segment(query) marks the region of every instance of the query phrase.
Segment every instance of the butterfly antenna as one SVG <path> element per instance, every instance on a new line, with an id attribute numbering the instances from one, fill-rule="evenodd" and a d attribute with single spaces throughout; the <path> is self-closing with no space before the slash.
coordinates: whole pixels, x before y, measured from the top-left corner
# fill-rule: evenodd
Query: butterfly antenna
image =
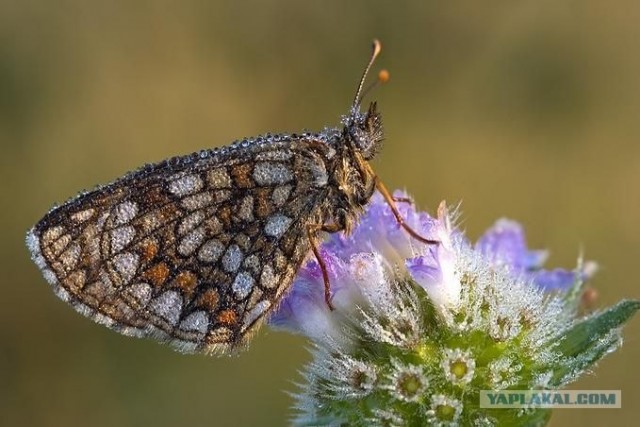
<path id="1" fill-rule="evenodd" d="M 363 87 L 368 73 L 375 60 L 379 54 L 381 50 L 381 43 L 375 38 L 373 42 L 372 53 L 370 59 L 364 71 L 356 92 L 353 103 L 353 107 L 354 109 L 360 105 L 361 101 L 361 96 Z M 368 92 L 369 87 L 366 92 Z"/>

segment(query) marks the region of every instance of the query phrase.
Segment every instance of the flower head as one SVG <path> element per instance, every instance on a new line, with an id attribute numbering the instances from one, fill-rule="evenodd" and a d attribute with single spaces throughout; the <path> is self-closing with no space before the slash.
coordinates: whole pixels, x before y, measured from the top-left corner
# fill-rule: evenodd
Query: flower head
<path id="1" fill-rule="evenodd" d="M 332 234 L 319 250 L 329 276 L 334 311 L 329 310 L 324 298 L 324 282 L 319 264 L 313 258 L 302 267 L 292 289 L 270 319 L 271 326 L 307 336 L 313 344 L 313 360 L 304 370 L 305 383 L 297 396 L 298 423 L 306 425 L 396 425 L 411 424 L 454 425 L 497 425 L 505 421 L 542 426 L 548 419 L 548 411 L 479 411 L 479 390 L 513 388 L 517 389 L 558 388 L 572 381 L 621 343 L 619 327 L 638 309 L 640 303 L 626 300 L 606 311 L 580 317 L 580 300 L 584 283 L 595 271 L 594 263 L 581 263 L 574 270 L 543 270 L 547 251 L 528 250 L 522 226 L 512 221 L 501 219 L 474 244 L 452 225 L 453 219 L 444 203 L 439 206 L 436 218 L 416 211 L 411 203 L 398 202 L 397 207 L 408 225 L 422 237 L 440 242 L 434 245 L 426 245 L 411 237 L 399 224 L 381 196 L 376 194 L 352 235 Z M 396 192 L 398 198 L 407 196 Z"/>

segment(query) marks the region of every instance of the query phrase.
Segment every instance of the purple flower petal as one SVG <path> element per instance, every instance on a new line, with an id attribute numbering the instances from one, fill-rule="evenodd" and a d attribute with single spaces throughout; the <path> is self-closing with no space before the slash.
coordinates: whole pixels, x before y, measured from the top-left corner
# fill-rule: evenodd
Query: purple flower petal
<path id="1" fill-rule="evenodd" d="M 545 291 L 566 290 L 575 284 L 578 280 L 582 280 L 579 273 L 562 269 L 556 269 L 552 270 L 543 270 L 531 273 L 531 278 L 536 285 Z"/>
<path id="2" fill-rule="evenodd" d="M 480 238 L 476 244 L 476 249 L 490 261 L 498 265 L 506 265 L 518 271 L 540 268 L 547 258 L 547 251 L 529 251 L 526 242 L 525 234 L 522 226 L 517 222 L 505 219 L 501 219 Z"/>
<path id="3" fill-rule="evenodd" d="M 476 249 L 490 262 L 496 265 L 505 266 L 511 270 L 513 274 L 526 276 L 536 285 L 546 291 L 565 291 L 581 280 L 587 280 L 594 271 L 593 264 L 588 263 L 581 271 L 570 271 L 565 269 L 543 270 L 542 267 L 548 256 L 548 252 L 543 250 L 528 250 L 524 230 L 520 224 L 511 220 L 501 219 L 480 238 L 476 244 Z"/>
<path id="4" fill-rule="evenodd" d="M 413 279 L 424 287 L 423 283 L 428 284 L 433 283 L 440 280 L 441 274 L 439 266 L 432 257 L 420 256 L 406 260 L 406 265 Z"/>

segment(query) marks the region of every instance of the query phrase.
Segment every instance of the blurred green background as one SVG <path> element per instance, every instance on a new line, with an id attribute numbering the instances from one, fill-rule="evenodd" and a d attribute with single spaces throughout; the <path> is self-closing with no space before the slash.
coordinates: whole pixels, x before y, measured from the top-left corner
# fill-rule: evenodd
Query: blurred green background
<path id="1" fill-rule="evenodd" d="M 5 1 L 0 2 L 0 131 L 4 237 L 0 245 L 3 276 L 0 303 L 0 424 L 50 426 L 167 426 L 286 425 L 297 372 L 308 358 L 302 339 L 264 329 L 247 352 L 233 359 L 182 355 L 154 342 L 125 338 L 78 315 L 55 297 L 29 258 L 23 242 L 25 231 L 51 207 L 85 188 L 107 182 L 144 163 L 223 144 L 234 139 L 270 131 L 295 131 L 337 124 L 340 115 L 346 113 L 374 36 L 384 43 L 378 65 L 390 69 L 391 83 L 373 92 L 384 114 L 387 142 L 374 167 L 390 188 L 405 187 L 421 206 L 432 211 L 441 199 L 463 202 L 463 226 L 474 239 L 500 215 L 520 220 L 526 227 L 532 247 L 552 249 L 551 266 L 573 266 L 580 251 L 603 266 L 593 283 L 599 289 L 601 305 L 609 305 L 624 297 L 640 297 L 635 273 L 640 255 L 640 1 L 530 1 L 318 2 L 92 1 Z M 635 318 L 625 331 L 626 345 L 599 365 L 595 374 L 573 385 L 574 389 L 623 389 L 623 410 L 556 410 L 551 425 L 635 425 L 639 408 L 640 322 Z"/>

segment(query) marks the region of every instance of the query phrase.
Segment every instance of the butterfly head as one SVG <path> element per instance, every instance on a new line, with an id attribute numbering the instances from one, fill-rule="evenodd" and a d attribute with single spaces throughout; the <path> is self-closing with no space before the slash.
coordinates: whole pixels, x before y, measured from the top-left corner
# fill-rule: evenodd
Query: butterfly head
<path id="1" fill-rule="evenodd" d="M 383 138 L 383 132 L 381 115 L 377 110 L 377 106 L 375 102 L 370 103 L 368 110 L 364 113 L 360 111 L 363 97 L 378 83 L 385 83 L 388 79 L 388 73 L 384 70 L 380 72 L 377 81 L 370 85 L 367 89 L 363 90 L 365 80 L 370 69 L 381 50 L 381 45 L 378 40 L 374 40 L 370 59 L 364 71 L 356 92 L 350 113 L 343 122 L 345 126 L 344 133 L 348 140 L 351 142 L 353 149 L 357 150 L 364 159 L 368 160 L 374 157 L 381 145 Z"/>
<path id="2" fill-rule="evenodd" d="M 377 103 L 371 102 L 367 111 L 363 113 L 354 109 L 345 124 L 345 132 L 354 149 L 358 151 L 365 160 L 370 160 L 375 156 L 381 147 L 383 136 L 383 131 L 381 114 L 377 110 Z"/>

